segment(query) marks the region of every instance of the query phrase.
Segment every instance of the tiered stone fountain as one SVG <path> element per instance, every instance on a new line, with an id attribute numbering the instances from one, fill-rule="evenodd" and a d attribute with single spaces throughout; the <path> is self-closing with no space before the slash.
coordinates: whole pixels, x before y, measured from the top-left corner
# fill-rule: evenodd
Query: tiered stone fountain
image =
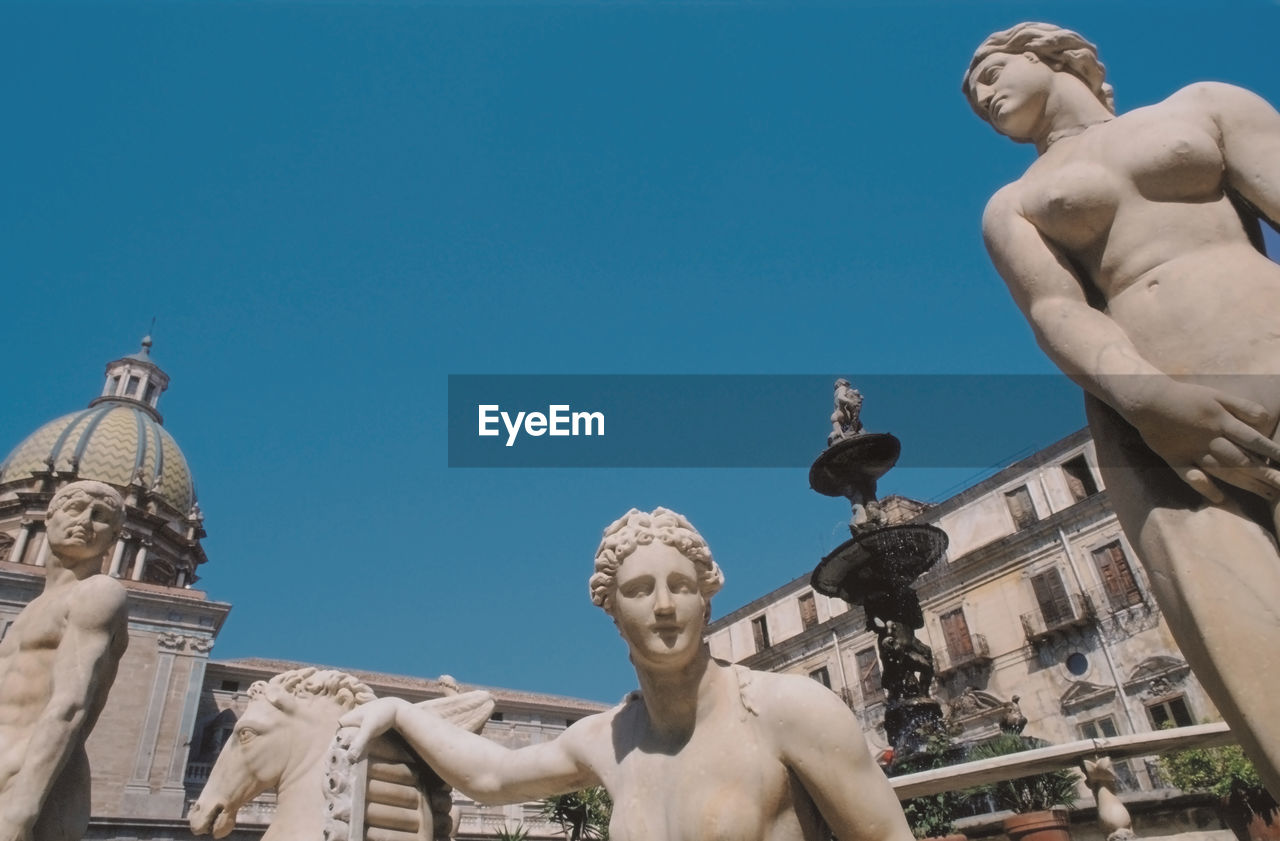
<path id="1" fill-rule="evenodd" d="M 929 735 L 939 732 L 943 718 L 941 705 L 928 695 L 934 669 L 931 649 L 914 635 L 924 624 L 919 600 L 911 585 L 944 555 L 948 542 L 945 532 L 933 526 L 920 524 L 888 525 L 876 497 L 877 481 L 897 463 L 902 445 L 892 434 L 866 432 L 859 419 L 863 396 L 845 379 L 837 379 L 829 445 L 810 467 L 810 486 L 823 495 L 847 498 L 852 506 L 851 538 L 822 559 L 812 574 L 811 583 L 816 591 L 865 608 L 867 629 L 877 634 L 886 700 L 885 728 L 897 760 L 921 752 Z"/>

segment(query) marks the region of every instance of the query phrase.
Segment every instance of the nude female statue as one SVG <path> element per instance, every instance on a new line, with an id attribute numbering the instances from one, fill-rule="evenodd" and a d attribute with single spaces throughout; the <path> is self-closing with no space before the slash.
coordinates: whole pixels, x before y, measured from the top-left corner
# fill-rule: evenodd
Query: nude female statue
<path id="1" fill-rule="evenodd" d="M 962 87 L 974 110 L 1001 134 L 1036 146 L 1039 156 L 1022 177 L 994 194 L 984 214 L 983 231 L 989 253 L 1048 356 L 1086 391 L 1087 412 L 1112 505 L 1142 562 L 1179 645 L 1272 791 L 1280 791 L 1280 729 L 1274 722 L 1275 699 L 1280 693 L 1280 557 L 1275 540 L 1280 448 L 1274 441 L 1280 407 L 1280 268 L 1262 253 L 1258 217 L 1280 219 L 1280 114 L 1258 96 L 1227 84 L 1203 83 L 1188 86 L 1161 102 L 1117 116 L 1096 49 L 1077 34 L 1048 24 L 1025 23 L 988 37 L 974 56 Z"/>
<path id="2" fill-rule="evenodd" d="M 380 699 L 347 714 L 341 724 L 361 727 L 350 748 L 358 757 L 371 737 L 394 727 L 447 782 L 481 803 L 530 801 L 599 784 L 608 789 L 614 804 L 609 836 L 617 841 L 826 841 L 832 832 L 841 841 L 912 841 L 912 835 L 886 777 L 873 762 L 855 717 L 832 692 L 807 677 L 754 672 L 711 659 L 703 637 L 711 598 L 724 580 L 703 539 L 682 515 L 660 508 L 651 513 L 633 510 L 606 529 L 590 583 L 592 599 L 610 615 L 628 646 L 641 689 L 615 708 L 580 720 L 551 742 L 512 750 L 462 730 L 399 699 Z"/>

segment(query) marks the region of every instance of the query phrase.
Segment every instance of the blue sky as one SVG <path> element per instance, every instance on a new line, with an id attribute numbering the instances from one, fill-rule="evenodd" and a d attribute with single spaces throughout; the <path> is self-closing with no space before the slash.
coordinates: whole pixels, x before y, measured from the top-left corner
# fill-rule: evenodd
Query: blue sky
<path id="1" fill-rule="evenodd" d="M 721 614 L 803 573 L 845 537 L 846 504 L 810 492 L 804 469 L 448 469 L 445 430 L 448 374 L 871 374 L 1051 374 L 984 253 L 977 225 L 987 196 L 1023 171 L 1034 152 L 1000 138 L 971 114 L 958 85 L 974 46 L 991 31 L 1031 18 L 1074 27 L 1099 44 L 1121 111 L 1154 102 L 1197 79 L 1236 82 L 1280 103 L 1274 56 L 1280 5 L 1269 2 L 906 2 L 543 3 L 154 2 L 5 4 L 0 10 L 7 112 L 0 232 L 7 316 L 8 408 L 0 414 L 0 451 L 97 394 L 104 362 L 133 349 L 155 315 L 155 355 L 174 380 L 160 407 L 193 467 L 209 533 L 202 587 L 235 606 L 213 656 L 267 656 L 613 700 L 635 685 L 622 643 L 585 591 L 599 531 L 629 507 L 675 507 L 701 528 L 729 578 L 715 608 Z M 897 469 L 881 490 L 940 499 L 978 469 Z M 1081 415 L 1035 424 L 1007 455 L 1050 442 L 1083 424 Z M 830 394 L 816 394 L 812 429 L 778 431 L 824 443 Z M 949 433 L 946 405 L 921 405 L 942 438 Z M 864 417 L 872 428 L 894 431 L 869 393 Z M 744 395 L 730 422 L 751 424 L 751 395 Z"/>

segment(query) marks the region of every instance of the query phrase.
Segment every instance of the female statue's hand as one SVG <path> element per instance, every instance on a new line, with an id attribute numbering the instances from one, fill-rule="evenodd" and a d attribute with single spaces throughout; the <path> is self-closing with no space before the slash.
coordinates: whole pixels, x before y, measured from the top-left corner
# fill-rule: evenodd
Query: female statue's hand
<path id="1" fill-rule="evenodd" d="M 1211 476 L 1272 501 L 1280 500 L 1280 471 L 1265 463 L 1265 458 L 1280 462 L 1280 445 L 1259 430 L 1275 425 L 1265 408 L 1250 400 L 1201 385 L 1162 379 L 1159 383 L 1151 382 L 1133 410 L 1126 415 L 1150 448 L 1169 464 L 1181 479 L 1211 502 L 1222 503 L 1225 497 Z"/>
<path id="2" fill-rule="evenodd" d="M 348 750 L 354 762 L 363 758 L 371 741 L 386 732 L 395 728 L 398 713 L 403 708 L 411 706 L 408 701 L 399 698 L 388 697 L 376 699 L 357 707 L 344 715 L 339 721 L 339 727 L 358 727 L 359 730 L 349 745 Z"/>

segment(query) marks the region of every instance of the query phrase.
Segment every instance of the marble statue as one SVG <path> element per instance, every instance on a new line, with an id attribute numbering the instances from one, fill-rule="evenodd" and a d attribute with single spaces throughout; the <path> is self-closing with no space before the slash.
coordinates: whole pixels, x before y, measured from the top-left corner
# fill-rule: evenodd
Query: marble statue
<path id="1" fill-rule="evenodd" d="M 114 545 L 124 520 L 124 501 L 112 487 L 96 481 L 77 481 L 60 488 L 51 499 L 45 521 L 49 551 L 43 591 L 24 608 L 0 644 L 0 841 L 70 841 L 84 837 L 90 814 L 90 770 L 84 744 L 104 705 L 128 641 L 125 588 L 116 580 L 100 573 L 104 554 Z"/>
<path id="2" fill-rule="evenodd" d="M 864 430 L 860 420 L 860 413 L 863 403 L 863 397 L 859 391 L 852 388 L 848 379 L 840 378 L 835 381 L 834 409 L 830 419 L 832 430 L 828 437 L 827 443 L 829 447 L 840 441 L 860 433 Z"/>
<path id="3" fill-rule="evenodd" d="M 1086 391 L 1087 414 L 1111 501 L 1187 660 L 1273 791 L 1280 791 L 1280 727 L 1273 712 L 1280 689 L 1280 555 L 1277 551 L 1275 506 L 1280 497 L 1280 447 L 1273 440 L 1280 415 L 1280 267 L 1262 253 L 1259 218 L 1280 219 L 1280 113 L 1254 94 L 1223 83 L 1199 83 L 1183 88 L 1161 102 L 1118 115 L 1096 49 L 1076 33 L 1045 23 L 1024 23 L 991 36 L 977 49 L 962 87 L 976 113 L 1011 140 L 1034 144 L 1039 155 L 1021 178 L 999 190 L 987 205 L 982 224 L 988 251 L 1047 355 Z"/>
<path id="4" fill-rule="evenodd" d="M 222 838 L 234 829 L 239 808 L 267 789 L 276 789 L 277 808 L 263 841 L 356 841 L 366 835 L 351 832 L 352 827 L 375 828 L 383 838 L 448 839 L 452 828 L 450 788 L 405 751 L 385 742 L 375 745 L 362 778 L 354 772 L 345 745 L 355 733 L 339 731 L 340 716 L 375 697 L 369 687 L 350 674 L 308 666 L 253 683 L 249 690 L 250 702 L 217 759 L 200 796 L 188 814 L 192 832 Z M 462 693 L 454 691 L 420 706 L 468 731 L 479 731 L 494 707 L 489 693 L 481 691 Z M 358 803 L 364 803 L 364 813 L 352 817 Z"/>
<path id="5" fill-rule="evenodd" d="M 873 761 L 856 718 L 834 693 L 806 677 L 752 671 L 712 659 L 703 638 L 712 598 L 724 580 L 704 540 L 684 517 L 661 507 L 650 514 L 633 509 L 606 529 L 590 582 L 591 598 L 610 615 L 630 652 L 640 687 L 616 708 L 579 720 L 553 741 L 512 750 L 449 725 L 437 716 L 394 699 L 380 699 L 344 716 L 343 724 L 361 728 L 350 747 L 359 756 L 372 737 L 394 728 L 445 780 L 481 803 L 520 802 L 603 784 L 614 802 L 609 836 L 616 841 L 697 841 L 711 837 L 750 841 L 825 841 L 833 835 L 843 841 L 911 841 L 912 835 L 887 779 Z"/>

